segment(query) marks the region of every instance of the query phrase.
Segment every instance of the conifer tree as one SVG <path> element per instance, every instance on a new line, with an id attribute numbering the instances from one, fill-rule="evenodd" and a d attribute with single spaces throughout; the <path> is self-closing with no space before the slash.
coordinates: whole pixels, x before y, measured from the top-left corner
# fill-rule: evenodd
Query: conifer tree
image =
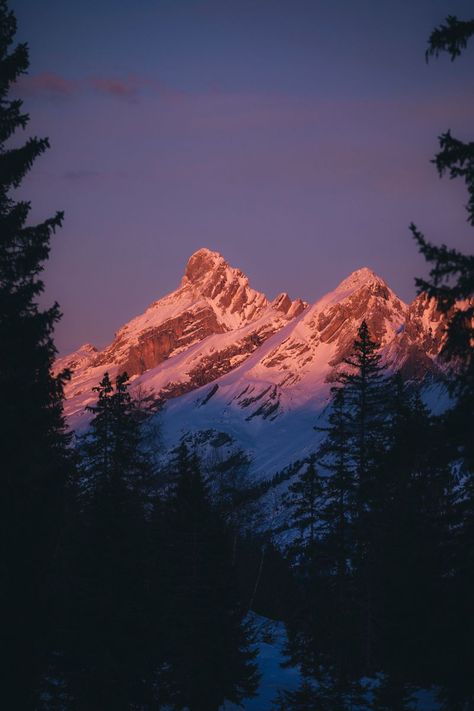
<path id="1" fill-rule="evenodd" d="M 274 704 L 278 711 L 367 711 L 368 707 L 366 688 L 358 681 L 347 680 L 344 685 L 336 678 L 333 671 L 329 666 L 320 667 L 315 677 L 309 677 L 304 675 L 297 689 L 293 691 L 280 691 Z"/>
<path id="2" fill-rule="evenodd" d="M 360 657 L 361 651 L 357 643 L 360 631 L 358 624 L 358 611 L 353 574 L 355 562 L 356 543 L 355 520 L 357 509 L 357 484 L 351 446 L 351 414 L 347 409 L 345 388 L 339 386 L 332 389 L 332 398 L 327 427 L 323 429 L 326 435 L 317 453 L 318 462 L 326 473 L 322 514 L 325 526 L 324 532 L 323 547 L 327 571 L 327 605 L 325 616 L 327 622 L 330 650 L 337 682 L 342 686 L 347 685 L 349 679 L 354 679 L 361 667 L 353 662 Z"/>
<path id="3" fill-rule="evenodd" d="M 351 529 L 355 513 L 356 489 L 355 473 L 350 444 L 351 418 L 347 408 L 345 391 L 343 387 L 334 387 L 332 391 L 332 401 L 328 421 L 328 426 L 324 429 L 326 436 L 318 451 L 318 461 L 328 475 L 325 485 L 324 505 L 322 516 L 325 523 L 325 546 L 329 568 L 335 575 L 337 582 L 338 597 L 341 602 L 345 598 L 344 582 L 353 561 L 353 533 Z"/>
<path id="4" fill-rule="evenodd" d="M 343 361 L 345 368 L 338 373 L 337 381 L 344 390 L 344 397 L 346 405 L 351 414 L 350 436 L 352 452 L 361 500 L 368 504 L 374 480 L 378 456 L 384 445 L 385 401 L 385 370 L 381 362 L 381 357 L 378 351 L 380 345 L 371 339 L 367 323 L 362 321 L 350 355 Z"/>
<path id="5" fill-rule="evenodd" d="M 285 504 L 288 509 L 289 519 L 289 527 L 298 531 L 299 537 L 292 546 L 292 553 L 298 565 L 305 567 L 314 565 L 316 557 L 318 542 L 322 528 L 321 511 L 323 484 L 317 470 L 314 455 L 303 467 L 295 481 L 290 484 L 285 500 Z"/>
<path id="6" fill-rule="evenodd" d="M 274 707 L 279 711 L 315 711 L 316 708 L 321 711 L 325 711 L 322 705 L 316 706 L 317 692 L 316 686 L 307 678 L 303 678 L 296 690 L 292 691 L 279 691 L 274 703 Z"/>
<path id="7" fill-rule="evenodd" d="M 354 567 L 358 570 L 361 622 L 363 626 L 364 652 L 366 672 L 370 672 L 374 664 L 374 630 L 376 623 L 374 616 L 374 577 L 375 573 L 374 546 L 377 535 L 376 498 L 380 491 L 380 462 L 386 443 L 387 397 L 387 382 L 385 372 L 378 349 L 380 345 L 371 339 L 367 324 L 364 320 L 360 326 L 350 355 L 344 361 L 345 369 L 338 374 L 337 379 L 344 392 L 344 399 L 350 415 L 350 426 L 349 439 L 355 476 L 356 496 L 355 495 L 356 511 L 354 519 L 354 533 L 356 544 Z"/>
<path id="8" fill-rule="evenodd" d="M 231 561 L 231 545 L 226 527 L 212 507 L 197 457 L 190 456 L 184 443 L 179 450 L 176 463 L 177 475 L 176 487 L 169 505 L 167 541 L 166 582 L 166 593 L 168 600 L 165 604 L 169 631 L 166 641 L 168 666 L 160 681 L 168 689 L 173 707 L 193 711 L 216 711 L 225 700 L 237 703 L 254 694 L 258 684 L 258 677 L 254 660 L 256 653 L 251 647 L 250 629 L 244 618 L 244 610 L 238 598 Z"/>
<path id="9" fill-rule="evenodd" d="M 69 632 L 67 655 L 69 660 L 69 681 L 72 694 L 78 704 L 91 709 L 129 709 L 132 704 L 143 703 L 152 693 L 152 662 L 155 646 L 150 638 L 148 582 L 148 556 L 145 488 L 143 484 L 153 470 L 140 446 L 140 421 L 136 405 L 128 392 L 126 374 L 117 376 L 114 388 L 107 373 L 95 390 L 98 396 L 97 403 L 88 409 L 94 414 L 89 429 L 82 439 L 80 451 L 82 457 L 81 478 L 79 486 L 80 526 L 72 572 L 77 586 L 72 593 L 74 622 Z"/>
<path id="10" fill-rule="evenodd" d="M 386 674 L 387 687 L 384 693 L 401 694 L 405 683 L 423 682 L 436 642 L 433 630 L 438 626 L 435 619 L 440 617 L 439 583 L 443 574 L 442 539 L 448 534 L 445 507 L 449 471 L 443 464 L 443 458 L 434 422 L 416 390 L 404 382 L 400 374 L 391 379 L 390 414 L 387 429 L 387 449 L 382 458 L 373 506 L 374 529 L 378 532 L 373 543 L 373 561 L 376 574 L 376 584 L 374 588 L 374 616 L 377 621 L 377 649 L 378 665 Z"/>
<path id="11" fill-rule="evenodd" d="M 396 677 L 386 674 L 380 674 L 377 679 L 377 683 L 374 690 L 372 702 L 370 707 L 372 711 L 414 711 L 417 707 L 413 688 L 401 681 Z"/>
<path id="12" fill-rule="evenodd" d="M 228 527 L 232 537 L 232 564 L 236 565 L 239 544 L 252 528 L 256 512 L 256 507 L 253 492 L 253 485 L 250 480 L 249 476 L 250 458 L 242 449 L 237 449 L 225 457 L 216 456 L 207 466 L 207 481 L 212 502 L 221 517 Z"/>
<path id="13" fill-rule="evenodd" d="M 143 418 L 144 414 L 138 403 L 132 398 L 128 389 L 128 376 L 125 372 L 116 377 L 114 388 L 106 371 L 99 385 L 92 389 L 98 396 L 96 404 L 86 407 L 93 415 L 90 427 L 81 440 L 80 447 L 83 457 L 83 468 L 87 473 L 86 478 L 89 487 L 102 486 L 111 482 L 121 480 L 125 486 L 138 492 L 146 493 L 147 482 L 152 472 L 151 458 L 144 447 Z"/>
<path id="14" fill-rule="evenodd" d="M 443 417 L 442 438 L 455 444 L 456 450 L 452 458 L 452 467 L 460 473 L 460 486 L 457 509 L 457 523 L 452 536 L 452 558 L 449 578 L 450 612 L 449 633 L 446 643 L 449 647 L 459 649 L 459 656 L 456 661 L 445 659 L 444 696 L 447 708 L 458 709 L 474 705 L 474 690 L 471 671 L 465 661 L 469 655 L 468 649 L 474 632 L 472 621 L 472 600 L 474 596 L 474 567 L 472 555 L 472 542 L 474 534 L 474 439 L 472 432 L 474 391 L 474 255 L 463 253 L 444 244 L 438 246 L 431 243 L 415 225 L 411 224 L 410 228 L 421 252 L 431 268 L 429 279 L 416 279 L 418 288 L 436 299 L 438 307 L 447 315 L 447 336 L 442 354 L 452 367 L 448 384 L 454 399 L 454 404 Z M 448 130 L 439 137 L 439 151 L 432 160 L 440 176 L 447 174 L 450 179 L 462 178 L 469 196 L 466 207 L 468 223 L 474 227 L 474 142 L 461 140 Z M 448 16 L 444 23 L 434 29 L 429 37 L 426 58 L 447 52 L 452 61 L 460 57 L 468 42 L 474 35 L 474 19 L 460 20 L 454 16 Z"/>
<path id="15" fill-rule="evenodd" d="M 1 462 L 0 477 L 0 625 L 4 653 L 1 667 L 2 703 L 8 708 L 35 708 L 35 698 L 54 628 L 52 595 L 54 590 L 53 578 L 63 521 L 64 490 L 68 472 L 68 443 L 62 411 L 62 388 L 65 376 L 53 377 L 52 367 L 56 354 L 53 338 L 54 327 L 60 317 L 58 304 L 42 310 L 37 302 L 44 289 L 40 274 L 49 255 L 51 234 L 61 225 L 63 214 L 59 213 L 37 225 L 28 224 L 30 202 L 13 200 L 12 190 L 18 188 L 35 161 L 50 146 L 47 138 L 30 138 L 22 145 L 9 148 L 9 139 L 28 125 L 29 115 L 22 110 L 22 100 L 9 100 L 9 91 L 17 79 L 27 71 L 29 65 L 28 48 L 24 43 L 13 46 L 17 23 L 5 0 L 0 0 L 0 388 L 2 395 L 0 438 Z"/>
<path id="16" fill-rule="evenodd" d="M 447 316 L 447 337 L 442 354 L 454 366 L 449 383 L 451 391 L 456 397 L 456 404 L 450 414 L 451 436 L 458 444 L 469 469 L 474 471 L 474 446 L 470 424 L 474 413 L 474 255 L 463 253 L 444 244 L 437 246 L 428 241 L 419 229 L 412 222 L 410 229 L 420 251 L 431 266 L 430 279 L 416 279 L 418 290 L 425 292 L 436 299 L 437 305 Z M 441 177 L 447 173 L 451 179 L 462 178 L 467 189 L 468 199 L 466 207 L 468 223 L 474 227 L 474 142 L 467 142 L 454 137 L 449 130 L 439 137 L 440 150 L 432 161 Z M 453 16 L 448 16 L 445 23 L 434 29 L 430 36 L 426 56 L 437 56 L 442 52 L 448 52 L 452 60 L 458 57 L 474 33 L 474 20 L 462 21 Z"/>
<path id="17" fill-rule="evenodd" d="M 293 567 L 296 590 L 296 595 L 291 616 L 288 622 L 288 643 L 286 652 L 292 663 L 300 665 L 304 668 L 308 682 L 303 689 L 295 693 L 294 702 L 300 703 L 306 696 L 310 689 L 309 679 L 321 665 L 321 660 L 326 650 L 327 634 L 326 617 L 321 616 L 320 611 L 326 606 L 326 569 L 322 554 L 321 538 L 323 521 L 321 516 L 323 487 L 321 478 L 315 464 L 315 458 L 313 455 L 301 468 L 296 480 L 290 485 L 284 500 L 291 529 L 298 531 L 298 537 L 290 544 L 287 555 Z"/>

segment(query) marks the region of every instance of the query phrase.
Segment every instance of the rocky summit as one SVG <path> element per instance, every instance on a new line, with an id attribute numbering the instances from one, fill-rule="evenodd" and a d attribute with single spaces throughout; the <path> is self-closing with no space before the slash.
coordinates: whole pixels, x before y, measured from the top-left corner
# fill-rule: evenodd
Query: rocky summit
<path id="1" fill-rule="evenodd" d="M 66 412 L 72 427 L 81 428 L 87 420 L 86 406 L 95 400 L 93 389 L 106 371 L 113 376 L 126 370 L 132 381 L 132 391 L 138 389 L 148 397 L 167 401 L 161 417 L 164 440 L 170 446 L 187 433 L 219 433 L 248 450 L 257 470 L 267 469 L 272 459 L 289 464 L 300 454 L 311 450 L 314 442 L 314 424 L 327 403 L 333 375 L 350 351 L 362 319 L 366 321 L 372 338 L 378 342 L 385 362 L 394 369 L 402 369 L 410 378 L 423 379 L 439 370 L 438 358 L 444 338 L 444 318 L 433 301 L 422 294 L 409 305 L 398 298 L 385 281 L 368 268 L 359 269 L 342 281 L 335 289 L 310 306 L 300 299 L 293 300 L 284 292 L 270 302 L 264 294 L 250 287 L 248 279 L 240 270 L 230 266 L 220 254 L 201 248 L 189 258 L 180 285 L 176 290 L 152 303 L 145 311 L 120 329 L 110 345 L 100 351 L 88 344 L 56 362 L 56 369 L 71 368 L 72 377 L 66 388 Z M 283 442 L 290 451 L 282 453 Z"/>

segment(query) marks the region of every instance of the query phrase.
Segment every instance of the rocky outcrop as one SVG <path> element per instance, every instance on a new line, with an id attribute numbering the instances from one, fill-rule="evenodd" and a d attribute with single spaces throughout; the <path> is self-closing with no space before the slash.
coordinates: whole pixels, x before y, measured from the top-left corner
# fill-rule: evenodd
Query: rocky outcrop
<path id="1" fill-rule="evenodd" d="M 180 287 L 182 289 L 191 289 L 195 294 L 212 301 L 218 313 L 226 320 L 226 316 L 235 316 L 230 322 L 241 325 L 257 319 L 270 304 L 262 293 L 256 291 L 249 286 L 248 278 L 238 269 L 230 267 L 221 255 L 204 248 L 199 250 L 191 256 L 187 263 Z"/>
<path id="2" fill-rule="evenodd" d="M 227 330 L 225 326 L 219 322 L 215 313 L 210 307 L 204 307 L 191 311 L 187 311 L 176 317 L 168 320 L 158 326 L 147 329 L 138 335 L 137 339 L 129 345 L 124 347 L 123 337 L 118 339 L 95 359 L 94 366 L 100 366 L 108 362 L 116 364 L 119 368 L 127 372 L 129 376 L 140 374 L 161 364 L 164 360 L 197 342 L 201 341 L 213 334 L 223 333 Z"/>
<path id="3" fill-rule="evenodd" d="M 219 253 L 200 248 L 188 261 L 179 288 L 166 296 L 152 303 L 145 312 L 124 325 L 117 333 L 112 343 L 100 352 L 88 345 L 72 355 L 58 361 L 58 365 L 73 369 L 73 377 L 66 387 L 66 397 L 85 396 L 106 370 L 111 374 L 126 371 L 130 377 L 139 376 L 154 370 L 183 353 L 192 353 L 190 349 L 203 343 L 202 352 L 191 358 L 192 366 L 182 366 L 178 381 L 170 379 L 163 389 L 168 397 L 181 394 L 209 382 L 234 368 L 248 357 L 266 340 L 303 311 L 306 305 L 299 299 L 293 302 L 286 293 L 281 295 L 271 304 L 263 294 L 251 288 L 247 278 L 241 271 L 230 266 Z M 230 340 L 226 339 L 221 345 L 213 346 L 209 354 L 206 344 L 210 338 L 226 334 L 236 334 Z"/>
<path id="4" fill-rule="evenodd" d="M 303 377 L 305 372 L 314 368 L 321 357 L 321 347 L 326 347 L 327 361 L 318 368 L 338 366 L 350 353 L 361 322 L 366 320 L 372 338 L 383 347 L 393 339 L 397 331 L 404 322 L 407 312 L 407 307 L 389 288 L 382 279 L 366 268 L 356 271 L 340 284 L 336 290 L 311 307 L 292 333 L 263 359 L 262 364 L 269 369 L 277 369 L 285 373 L 285 378 L 279 382 L 286 385 L 295 383 Z M 290 378 L 288 372 L 293 374 Z"/>
<path id="5" fill-rule="evenodd" d="M 74 376 L 66 386 L 66 413 L 75 417 L 94 399 L 93 388 L 107 369 L 112 376 L 126 370 L 137 385 L 144 387 L 157 397 L 173 399 L 212 383 L 217 386 L 203 411 L 230 393 L 228 402 L 242 411 L 247 422 L 259 420 L 271 422 L 314 398 L 322 403 L 329 390 L 329 384 L 352 348 L 361 322 L 366 320 L 371 335 L 379 344 L 384 360 L 394 368 L 402 368 L 409 377 L 420 379 L 439 368 L 438 359 L 445 337 L 445 317 L 437 310 L 435 302 L 421 294 L 409 307 L 401 301 L 381 278 L 366 268 L 355 271 L 333 291 L 311 306 L 299 299 L 293 300 L 283 291 L 271 303 L 263 294 L 252 289 L 245 274 L 228 264 L 220 254 L 201 248 L 189 258 L 178 290 L 152 303 L 146 311 L 121 327 L 110 346 L 99 352 L 89 343 L 70 356 L 57 360 L 56 369 L 71 368 Z"/>
<path id="6" fill-rule="evenodd" d="M 442 365 L 438 358 L 445 342 L 447 317 L 437 308 L 436 301 L 425 294 L 419 294 L 408 308 L 404 323 L 389 349 L 391 360 L 408 378 L 420 379 L 428 373 L 438 373 Z"/>

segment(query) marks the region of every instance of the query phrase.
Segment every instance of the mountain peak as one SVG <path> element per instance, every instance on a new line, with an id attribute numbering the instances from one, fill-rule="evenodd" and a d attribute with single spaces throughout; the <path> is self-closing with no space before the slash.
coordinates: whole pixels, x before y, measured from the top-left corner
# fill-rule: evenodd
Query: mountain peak
<path id="1" fill-rule="evenodd" d="M 227 263 L 220 253 L 211 250 L 207 248 L 201 248 L 191 255 L 187 262 L 182 282 L 182 286 L 187 283 L 196 284 L 200 282 L 212 272 L 221 267 L 228 267 Z"/>
<path id="2" fill-rule="evenodd" d="M 352 292 L 364 287 L 374 287 L 388 289 L 386 282 L 372 270 L 367 267 L 363 267 L 354 271 L 339 284 L 336 290 L 337 293 L 346 292 Z"/>

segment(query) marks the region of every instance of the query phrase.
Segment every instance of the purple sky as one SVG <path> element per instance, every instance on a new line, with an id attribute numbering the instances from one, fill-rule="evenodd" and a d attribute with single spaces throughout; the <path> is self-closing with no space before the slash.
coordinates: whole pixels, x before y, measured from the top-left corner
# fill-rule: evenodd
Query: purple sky
<path id="1" fill-rule="evenodd" d="M 58 300 L 65 314 L 55 336 L 62 354 L 87 341 L 103 347 L 117 328 L 160 296 L 177 287 L 188 256 L 202 245 L 217 250 L 249 276 L 252 286 L 273 298 L 280 290 L 313 302 L 353 270 L 366 265 L 377 271 L 405 301 L 414 297 L 413 276 L 426 273 L 407 226 L 413 220 L 430 238 L 471 251 L 462 184 L 439 179 L 430 160 L 437 148 L 437 136 L 448 127 L 463 140 L 474 138 L 473 47 L 452 64 L 446 56 L 426 64 L 423 57 L 429 32 L 449 13 L 471 18 L 473 4 L 465 0 L 290 0 L 47 0 L 10 0 L 19 22 L 18 39 L 30 43 L 31 69 L 17 89 L 31 115 L 30 133 L 50 136 L 52 148 L 35 166 L 18 193 L 33 202 L 32 218 L 43 219 L 59 208 L 66 212 L 65 226 L 56 237 L 46 273 L 47 301 Z"/>

